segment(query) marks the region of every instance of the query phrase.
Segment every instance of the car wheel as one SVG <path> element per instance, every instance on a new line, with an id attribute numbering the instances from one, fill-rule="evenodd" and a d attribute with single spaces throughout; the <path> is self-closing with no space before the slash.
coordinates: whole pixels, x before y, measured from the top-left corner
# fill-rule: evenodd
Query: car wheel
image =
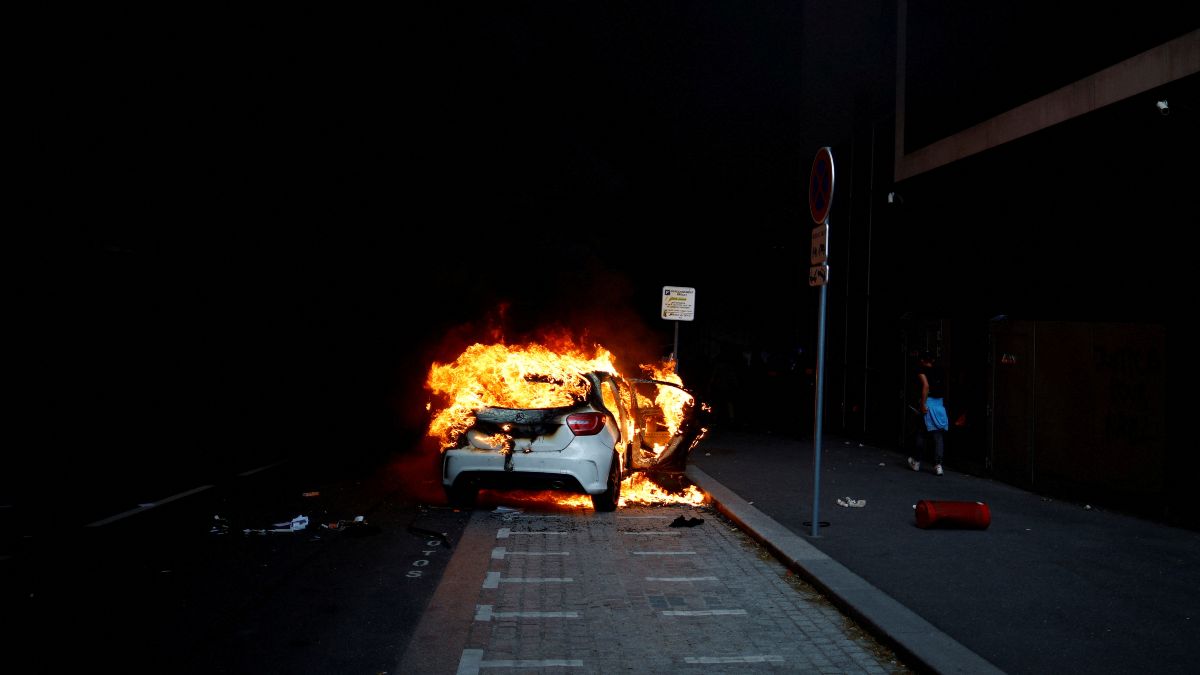
<path id="1" fill-rule="evenodd" d="M 620 457 L 614 452 L 612 459 L 605 490 L 602 494 L 591 495 L 594 508 L 597 512 L 611 512 L 616 510 L 620 499 L 621 478 L 620 473 Z"/>
<path id="2" fill-rule="evenodd" d="M 445 488 L 448 501 L 451 506 L 469 508 L 475 506 L 478 490 L 472 485 L 463 483 Z"/>

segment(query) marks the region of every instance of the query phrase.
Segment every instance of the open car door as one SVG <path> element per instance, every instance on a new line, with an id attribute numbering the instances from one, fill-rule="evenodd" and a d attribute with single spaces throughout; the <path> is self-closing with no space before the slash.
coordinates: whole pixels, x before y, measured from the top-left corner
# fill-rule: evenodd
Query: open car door
<path id="1" fill-rule="evenodd" d="M 687 456 L 699 441 L 704 430 L 700 422 L 700 413 L 703 406 L 692 393 L 680 385 L 666 381 L 649 379 L 627 379 L 624 384 L 631 389 L 631 394 L 626 400 L 631 402 L 629 408 L 635 423 L 635 430 L 627 463 L 632 469 L 653 472 L 681 472 L 685 469 Z M 660 387 L 668 387 L 678 391 L 686 400 L 678 426 L 673 433 L 661 409 L 654 403 L 660 392 Z"/>

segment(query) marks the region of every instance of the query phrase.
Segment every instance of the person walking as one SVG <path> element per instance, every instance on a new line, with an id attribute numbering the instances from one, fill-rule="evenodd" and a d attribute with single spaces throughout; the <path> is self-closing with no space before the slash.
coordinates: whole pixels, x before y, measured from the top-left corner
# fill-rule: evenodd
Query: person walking
<path id="1" fill-rule="evenodd" d="M 946 387 L 944 370 L 935 364 L 933 353 L 924 350 L 918 357 L 915 387 L 919 402 L 914 408 L 921 414 L 923 428 L 919 428 L 916 438 L 916 457 L 908 456 L 908 464 L 915 471 L 920 471 L 920 461 L 928 452 L 927 446 L 932 442 L 936 475 L 943 476 L 944 437 L 949 425 L 944 400 Z"/>

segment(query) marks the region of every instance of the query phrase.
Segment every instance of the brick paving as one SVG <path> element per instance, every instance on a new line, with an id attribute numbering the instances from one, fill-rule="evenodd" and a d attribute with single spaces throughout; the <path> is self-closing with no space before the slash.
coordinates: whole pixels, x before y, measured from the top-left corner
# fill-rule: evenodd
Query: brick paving
<path id="1" fill-rule="evenodd" d="M 459 548 L 478 559 L 467 562 L 481 567 L 470 583 L 483 582 L 463 597 L 475 597 L 474 611 L 455 615 L 469 622 L 457 661 L 457 673 L 624 672 L 719 673 L 728 672 L 890 673 L 906 671 L 891 652 L 880 646 L 810 588 L 804 586 L 728 521 L 708 509 L 685 507 L 633 507 L 606 514 L 583 510 L 572 512 L 475 513 L 467 536 L 493 538 L 490 547 L 481 540 Z M 671 528 L 669 523 L 679 515 L 705 520 L 696 527 Z M 424 634 L 454 634 L 452 627 L 424 626 Z M 444 578 L 443 584 L 467 583 L 463 580 Z M 458 643 L 441 646 L 458 651 Z"/>

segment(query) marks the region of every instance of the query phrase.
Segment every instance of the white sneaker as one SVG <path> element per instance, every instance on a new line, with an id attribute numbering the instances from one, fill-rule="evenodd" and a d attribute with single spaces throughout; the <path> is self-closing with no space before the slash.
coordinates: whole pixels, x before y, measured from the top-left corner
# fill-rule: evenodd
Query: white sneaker
<path id="1" fill-rule="evenodd" d="M 920 471 L 920 462 L 915 460 L 910 456 L 907 461 L 911 469 L 915 471 Z"/>
<path id="2" fill-rule="evenodd" d="M 943 468 L 941 464 L 937 464 L 936 466 L 935 464 L 935 473 L 940 476 L 943 475 Z"/>

